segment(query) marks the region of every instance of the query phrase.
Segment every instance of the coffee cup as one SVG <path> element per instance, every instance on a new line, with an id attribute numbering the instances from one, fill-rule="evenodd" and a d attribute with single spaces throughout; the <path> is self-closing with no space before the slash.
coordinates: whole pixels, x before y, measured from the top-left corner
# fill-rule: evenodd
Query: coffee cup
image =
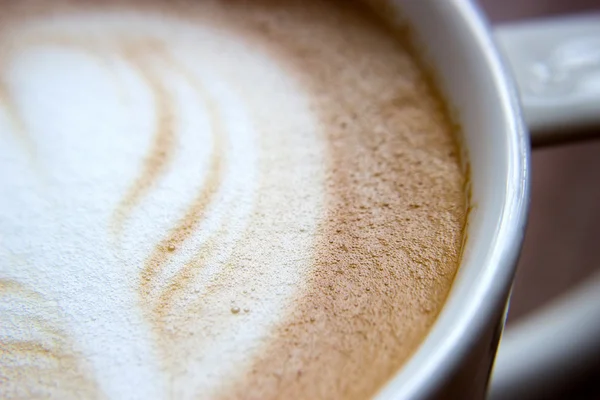
<path id="1" fill-rule="evenodd" d="M 359 2 L 231 2 L 144 2 L 113 0 L 107 3 L 58 1 L 50 5 L 32 0 L 6 5 L 1 31 L 0 90 L 3 176 L 2 225 L 0 294 L 4 298 L 0 331 L 0 371 L 7 374 L 6 397 L 41 393 L 50 397 L 177 398 L 197 397 L 363 397 L 378 390 L 377 399 L 482 398 L 486 393 L 503 327 L 514 271 L 525 228 L 529 195 L 529 137 L 522 116 L 533 130 L 534 145 L 585 136 L 599 119 L 593 100 L 599 93 L 585 84 L 597 59 L 577 57 L 596 48 L 593 41 L 578 39 L 596 25 L 579 21 L 504 28 L 497 35 L 510 63 L 505 65 L 484 17 L 472 2 L 372 2 L 394 26 L 390 31 Z M 492 396 L 524 391 L 519 370 L 505 360 L 530 352 L 524 367 L 551 377 L 558 362 L 592 348 L 598 327 L 590 321 L 576 350 L 555 346 L 554 360 L 534 356 L 534 346 L 548 330 L 509 331 L 495 367 Z M 594 286 L 583 289 L 553 311 L 576 323 L 596 307 Z M 395 40 L 398 31 L 411 37 L 410 51 Z M 545 40 L 547 53 L 530 58 L 539 40 Z M 588 306 L 571 313 L 579 295 Z M 522 91 L 511 80 L 511 66 Z"/>

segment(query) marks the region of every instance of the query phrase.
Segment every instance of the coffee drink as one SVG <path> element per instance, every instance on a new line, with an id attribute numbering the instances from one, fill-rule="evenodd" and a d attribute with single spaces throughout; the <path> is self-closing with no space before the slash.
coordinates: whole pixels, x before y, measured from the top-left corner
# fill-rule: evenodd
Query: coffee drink
<path id="1" fill-rule="evenodd" d="M 466 215 L 465 174 L 461 167 L 453 127 L 437 95 L 400 32 L 391 29 L 366 4 L 355 1 L 314 0 L 0 1 L 0 398 L 101 398 L 122 399 L 249 398 L 364 398 L 374 395 L 417 349 L 442 308 L 459 263 Z"/>

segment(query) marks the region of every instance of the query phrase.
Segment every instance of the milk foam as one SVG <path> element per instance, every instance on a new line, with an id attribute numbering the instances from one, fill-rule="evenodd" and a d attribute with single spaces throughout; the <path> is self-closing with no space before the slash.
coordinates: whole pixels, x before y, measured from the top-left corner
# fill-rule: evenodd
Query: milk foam
<path id="1" fill-rule="evenodd" d="M 0 1 L 0 334 L 0 397 L 107 398 L 216 398 L 220 399 L 329 398 L 363 399 L 373 395 L 414 353 L 441 311 L 459 263 L 465 216 L 465 179 L 446 109 L 403 39 L 357 0 L 202 0 L 108 0 Z"/>
<path id="2" fill-rule="evenodd" d="M 240 37 L 208 25 L 188 24 L 164 16 L 121 12 L 70 13 L 59 17 L 31 19 L 1 34 L 2 47 L 9 57 L 3 60 L 1 78 L 6 91 L 0 113 L 1 167 L 0 229 L 2 233 L 0 279 L 20 289 L 3 296 L 1 343 L 47 342 L 41 328 L 31 337 L 37 318 L 52 318 L 51 324 L 74 345 L 56 358 L 75 355 L 89 362 L 88 376 L 108 398 L 187 398 L 199 393 L 209 393 L 248 364 L 276 321 L 282 319 L 287 300 L 302 287 L 312 259 L 312 245 L 323 204 L 323 148 L 314 117 L 302 89 L 270 56 Z M 54 311 L 33 312 L 23 304 L 30 304 L 29 291 L 41 302 L 55 303 Z M 16 365 L 43 362 L 25 352 Z M 18 392 L 19 380 L 0 390 L 10 397 Z M 9 323 L 15 316 L 23 320 L 17 326 Z"/>

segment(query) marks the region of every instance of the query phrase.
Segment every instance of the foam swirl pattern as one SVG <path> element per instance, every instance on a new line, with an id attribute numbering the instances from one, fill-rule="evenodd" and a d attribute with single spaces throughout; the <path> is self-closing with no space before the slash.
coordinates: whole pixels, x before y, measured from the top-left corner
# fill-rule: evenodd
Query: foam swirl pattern
<path id="1" fill-rule="evenodd" d="M 402 42 L 360 5 L 331 2 L 260 1 L 148 2 L 113 0 L 106 2 L 2 2 L 0 37 L 0 335 L 0 397 L 79 398 L 315 398 L 360 397 L 373 394 L 418 346 L 442 305 L 458 265 L 465 211 L 464 182 L 450 126 L 439 101 Z"/>

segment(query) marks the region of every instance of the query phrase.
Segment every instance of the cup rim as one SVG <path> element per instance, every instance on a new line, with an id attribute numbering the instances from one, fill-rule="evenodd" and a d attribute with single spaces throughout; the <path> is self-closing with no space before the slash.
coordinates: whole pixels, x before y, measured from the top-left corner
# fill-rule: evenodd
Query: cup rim
<path id="1" fill-rule="evenodd" d="M 529 136 L 524 124 L 517 89 L 493 38 L 491 28 L 485 16 L 475 3 L 470 0 L 450 0 L 435 3 L 456 28 L 464 30 L 474 57 L 494 87 L 494 93 L 500 105 L 503 123 L 506 127 L 505 135 L 508 167 L 505 196 L 502 200 L 502 211 L 494 234 L 489 242 L 490 250 L 487 262 L 481 265 L 478 272 L 480 279 L 477 284 L 467 287 L 456 279 L 442 311 L 424 341 L 409 360 L 387 383 L 377 394 L 376 399 L 425 399 L 437 392 L 448 382 L 493 322 L 505 309 L 524 235 L 530 196 L 530 153 Z M 441 332 L 440 319 L 453 318 L 450 329 Z M 500 330 L 505 322 L 502 318 Z"/>

